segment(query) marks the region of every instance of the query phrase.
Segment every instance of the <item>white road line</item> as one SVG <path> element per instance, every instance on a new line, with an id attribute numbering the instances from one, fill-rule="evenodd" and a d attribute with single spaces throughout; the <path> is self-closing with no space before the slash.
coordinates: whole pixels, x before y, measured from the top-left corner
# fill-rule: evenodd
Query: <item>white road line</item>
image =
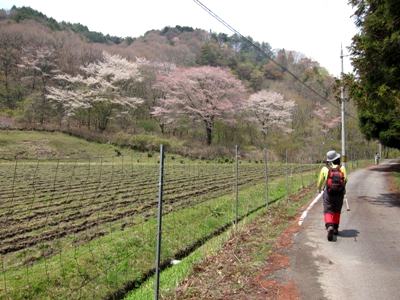
<path id="1" fill-rule="evenodd" d="M 323 192 L 323 191 L 317 195 L 315 199 L 311 202 L 305 211 L 303 211 L 303 212 L 299 219 L 298 225 L 301 226 L 306 217 L 308 213 L 317 202 L 322 198 Z"/>

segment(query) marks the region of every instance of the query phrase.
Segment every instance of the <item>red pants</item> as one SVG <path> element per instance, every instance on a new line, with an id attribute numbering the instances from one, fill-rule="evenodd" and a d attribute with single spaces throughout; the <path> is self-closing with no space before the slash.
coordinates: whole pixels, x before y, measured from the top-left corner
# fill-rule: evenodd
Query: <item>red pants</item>
<path id="1" fill-rule="evenodd" d="M 324 213 L 324 219 L 326 224 L 331 224 L 338 225 L 340 222 L 340 213 L 334 213 L 326 212 L 328 213 Z"/>

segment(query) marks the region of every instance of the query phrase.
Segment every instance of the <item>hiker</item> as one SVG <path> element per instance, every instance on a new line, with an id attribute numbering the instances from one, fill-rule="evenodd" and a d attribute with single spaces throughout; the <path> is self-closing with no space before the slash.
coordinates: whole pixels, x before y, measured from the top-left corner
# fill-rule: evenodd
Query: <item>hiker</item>
<path id="1" fill-rule="evenodd" d="M 345 192 L 345 185 L 347 181 L 347 173 L 345 167 L 341 165 L 340 158 L 340 154 L 333 150 L 327 152 L 327 160 L 326 158 L 327 165 L 322 168 L 319 175 L 317 187 L 320 193 L 323 187 L 323 203 L 325 224 L 327 231 L 327 240 L 332 241 L 334 235 L 338 235 L 338 232 L 340 220 L 340 216 Z"/>
<path id="2" fill-rule="evenodd" d="M 375 164 L 378 165 L 379 163 L 380 157 L 379 153 L 376 153 L 375 156 Z"/>

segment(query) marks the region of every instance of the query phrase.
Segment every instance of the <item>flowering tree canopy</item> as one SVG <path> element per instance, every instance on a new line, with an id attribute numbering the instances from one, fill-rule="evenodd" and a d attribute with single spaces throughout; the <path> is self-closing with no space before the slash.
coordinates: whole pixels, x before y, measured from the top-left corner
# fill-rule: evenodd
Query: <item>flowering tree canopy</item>
<path id="1" fill-rule="evenodd" d="M 321 105 L 321 104 L 317 103 L 315 109 L 314 108 L 313 113 L 319 120 L 320 118 L 322 128 L 321 131 L 326 134 L 329 130 L 334 128 L 338 126 L 339 125 L 341 121 L 341 117 L 340 115 L 335 117 L 335 116 L 331 114 L 328 108 Z"/>
<path id="2" fill-rule="evenodd" d="M 165 92 L 165 99 L 161 100 L 159 105 L 154 108 L 152 114 L 155 116 L 162 116 L 171 121 L 183 115 L 195 120 L 203 123 L 205 127 L 207 136 L 207 144 L 210 145 L 212 141 L 212 133 L 215 121 L 218 119 L 222 119 L 226 121 L 233 121 L 233 115 L 240 107 L 242 98 L 244 100 L 245 89 L 241 82 L 237 79 L 228 71 L 224 69 L 215 67 L 203 66 L 205 67 L 181 68 L 177 68 L 167 75 L 160 75 L 156 87 Z"/>
<path id="3" fill-rule="evenodd" d="M 124 96 L 121 92 L 120 85 L 132 81 L 141 81 L 141 76 L 139 70 L 138 63 L 129 61 L 119 56 L 109 54 L 103 51 L 103 60 L 81 67 L 81 69 L 84 75 L 78 75 L 74 76 L 67 74 L 60 74 L 54 78 L 61 83 L 62 87 L 49 87 L 48 90 L 49 95 L 48 98 L 54 101 L 61 103 L 66 109 L 69 114 L 73 114 L 76 109 L 81 108 L 88 108 L 99 102 L 105 102 L 125 107 L 135 108 L 138 104 L 142 103 L 142 99 Z"/>
<path id="4" fill-rule="evenodd" d="M 292 118 L 292 112 L 295 106 L 295 102 L 290 100 L 286 100 L 280 93 L 264 90 L 263 90 L 251 95 L 248 100 L 246 104 L 247 111 L 250 113 L 250 119 L 258 124 L 262 131 L 265 136 L 266 136 L 270 128 L 278 128 L 283 130 L 288 131 L 287 124 L 291 122 Z"/>
<path id="5" fill-rule="evenodd" d="M 23 55 L 21 58 L 21 63 L 17 66 L 23 69 L 33 70 L 34 74 L 46 79 L 54 77 L 56 74 L 60 72 L 56 67 L 54 49 L 47 47 L 42 47 L 36 48 L 31 47 L 27 48 L 23 48 Z"/>

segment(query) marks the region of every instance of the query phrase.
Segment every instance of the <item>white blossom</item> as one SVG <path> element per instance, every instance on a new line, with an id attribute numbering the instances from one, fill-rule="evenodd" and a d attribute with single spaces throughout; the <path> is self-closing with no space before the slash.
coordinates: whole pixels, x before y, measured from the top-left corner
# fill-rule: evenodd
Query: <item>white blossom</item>
<path id="1" fill-rule="evenodd" d="M 80 74 L 74 76 L 67 74 L 60 74 L 54 77 L 60 83 L 60 87 L 51 87 L 47 89 L 49 94 L 48 98 L 63 105 L 70 116 L 76 110 L 82 108 L 89 108 L 98 102 L 108 102 L 119 106 L 135 108 L 144 101 L 139 98 L 131 97 L 127 97 L 121 94 L 120 84 L 129 81 L 141 81 L 142 79 L 139 69 L 139 64 L 127 60 L 117 55 L 113 55 L 103 52 L 103 60 L 81 67 L 82 75 Z M 140 63 L 145 63 L 142 59 Z"/>
<path id="2" fill-rule="evenodd" d="M 265 90 L 262 90 L 254 94 L 252 94 L 246 103 L 245 108 L 250 113 L 250 120 L 258 124 L 265 136 L 270 128 L 278 128 L 287 132 L 291 130 L 287 126 L 292 120 L 292 112 L 295 106 L 295 101 L 287 100 L 279 93 Z"/>

